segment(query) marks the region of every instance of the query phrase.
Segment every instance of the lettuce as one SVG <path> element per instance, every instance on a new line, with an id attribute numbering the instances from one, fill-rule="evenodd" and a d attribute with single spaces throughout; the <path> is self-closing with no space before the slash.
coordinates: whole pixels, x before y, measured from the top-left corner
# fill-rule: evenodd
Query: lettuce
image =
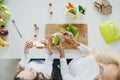
<path id="1" fill-rule="evenodd" d="M 61 28 L 60 32 L 62 33 L 66 32 L 66 29 L 65 28 Z"/>
<path id="2" fill-rule="evenodd" d="M 61 30 L 61 33 L 64 33 L 66 31 L 71 32 L 76 40 L 77 40 L 77 39 L 79 35 L 79 33 L 78 28 L 71 24 L 67 24 L 69 25 L 65 28 L 61 28 L 60 32 Z"/>
<path id="3" fill-rule="evenodd" d="M 66 28 L 69 33 L 70 31 L 73 35 L 75 39 L 77 39 L 79 34 L 78 28 L 77 28 L 71 24 L 68 24 L 68 27 Z"/>
<path id="4" fill-rule="evenodd" d="M 54 35 L 54 43 L 57 45 L 61 44 L 60 43 L 60 38 L 57 34 L 55 37 Z"/>

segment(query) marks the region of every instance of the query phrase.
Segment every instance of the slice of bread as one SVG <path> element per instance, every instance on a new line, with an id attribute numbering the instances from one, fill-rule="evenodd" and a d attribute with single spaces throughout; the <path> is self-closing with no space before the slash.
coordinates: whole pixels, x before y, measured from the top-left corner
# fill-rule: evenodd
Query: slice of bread
<path id="1" fill-rule="evenodd" d="M 45 45 L 43 44 L 39 41 L 34 41 L 33 46 L 34 46 L 39 49 L 45 48 Z"/>

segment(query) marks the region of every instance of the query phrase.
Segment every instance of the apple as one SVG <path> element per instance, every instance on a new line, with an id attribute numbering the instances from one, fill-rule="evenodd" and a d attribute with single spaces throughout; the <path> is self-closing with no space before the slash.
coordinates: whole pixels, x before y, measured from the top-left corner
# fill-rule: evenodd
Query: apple
<path id="1" fill-rule="evenodd" d="M 3 10 L 2 15 L 4 18 L 9 18 L 10 16 L 10 12 L 6 11 L 4 11 Z"/>
<path id="2" fill-rule="evenodd" d="M 2 29 L 0 29 L 0 35 L 5 36 L 9 35 L 8 34 L 8 29 L 4 28 Z"/>
<path id="3" fill-rule="evenodd" d="M 0 28 L 2 28 L 6 25 L 6 21 L 4 19 L 0 19 Z"/>
<path id="4" fill-rule="evenodd" d="M 0 3 L 3 3 L 4 1 L 5 0 L 0 0 Z"/>
<path id="5" fill-rule="evenodd" d="M 1 5 L 0 8 L 1 11 L 7 11 L 8 10 L 7 6 L 3 5 Z"/>

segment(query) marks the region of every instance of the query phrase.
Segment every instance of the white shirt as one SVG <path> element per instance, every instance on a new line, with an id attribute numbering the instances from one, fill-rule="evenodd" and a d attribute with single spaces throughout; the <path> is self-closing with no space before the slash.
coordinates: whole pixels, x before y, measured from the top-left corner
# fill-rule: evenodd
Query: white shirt
<path id="1" fill-rule="evenodd" d="M 65 58 L 61 58 L 60 60 L 61 68 L 61 72 L 63 80 L 93 80 L 99 73 L 99 67 L 94 57 L 95 56 L 90 56 L 86 57 L 74 59 L 68 64 L 70 65 L 67 65 L 66 60 Z M 81 44 L 78 48 L 83 52 L 88 51 L 88 49 L 85 45 Z"/>
<path id="2" fill-rule="evenodd" d="M 40 72 L 44 74 L 45 77 L 49 79 L 51 75 L 52 71 L 52 67 L 53 59 L 51 55 L 47 55 L 49 56 L 46 58 L 44 63 L 39 63 L 35 61 L 28 62 L 30 61 L 30 57 L 29 54 L 23 54 L 23 57 L 22 57 L 20 62 L 19 63 L 22 67 L 27 68 L 31 68 L 35 70 L 36 72 Z"/>

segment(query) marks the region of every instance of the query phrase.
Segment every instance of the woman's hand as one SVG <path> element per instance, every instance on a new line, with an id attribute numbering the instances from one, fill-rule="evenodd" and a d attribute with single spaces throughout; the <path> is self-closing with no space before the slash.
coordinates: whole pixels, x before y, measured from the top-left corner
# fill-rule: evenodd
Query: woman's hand
<path id="1" fill-rule="evenodd" d="M 69 43 L 74 43 L 75 41 L 72 33 L 70 32 L 65 32 L 64 31 L 63 36 Z"/>
<path id="2" fill-rule="evenodd" d="M 29 48 L 30 50 L 33 46 L 33 42 L 29 40 L 25 42 L 25 44 L 24 53 L 27 54 L 29 53 Z"/>
<path id="3" fill-rule="evenodd" d="M 40 42 L 45 45 L 46 48 L 49 48 L 49 44 L 48 40 L 41 40 Z"/>
<path id="4" fill-rule="evenodd" d="M 48 40 L 41 40 L 40 42 L 45 45 L 45 46 L 48 50 L 49 51 L 49 55 L 52 55 L 52 51 L 50 46 Z"/>
<path id="5" fill-rule="evenodd" d="M 75 45 L 73 46 L 78 47 L 80 44 L 80 42 L 77 42 L 74 38 L 72 33 L 70 32 L 65 32 L 64 31 L 63 36 L 69 43 Z"/>
<path id="6" fill-rule="evenodd" d="M 60 58 L 65 58 L 65 56 L 63 48 L 61 44 L 61 42 L 59 45 L 55 45 L 55 46 L 58 51 L 60 55 Z"/>

